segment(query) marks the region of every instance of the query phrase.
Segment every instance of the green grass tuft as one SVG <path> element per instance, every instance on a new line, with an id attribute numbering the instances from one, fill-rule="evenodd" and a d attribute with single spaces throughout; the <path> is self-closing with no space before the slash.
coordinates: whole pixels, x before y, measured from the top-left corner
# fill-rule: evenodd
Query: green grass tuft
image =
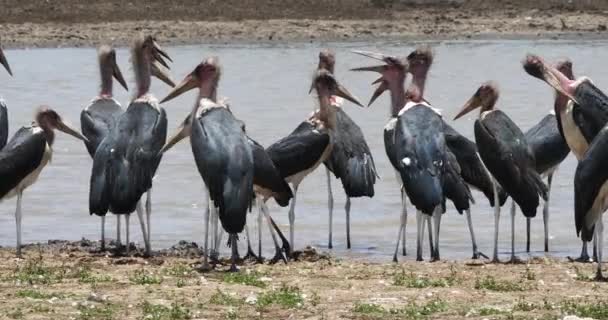
<path id="1" fill-rule="evenodd" d="M 223 282 L 236 284 L 240 284 L 258 287 L 260 288 L 264 288 L 268 285 L 266 283 L 260 280 L 261 276 L 259 273 L 253 271 L 248 273 L 244 272 L 226 273 L 223 278 Z"/>
<path id="2" fill-rule="evenodd" d="M 264 308 L 268 306 L 273 304 L 281 306 L 287 308 L 298 308 L 304 305 L 304 300 L 300 291 L 299 287 L 292 287 L 283 285 L 280 289 L 268 291 L 263 293 L 259 296 L 256 304 L 258 308 Z"/>
<path id="3" fill-rule="evenodd" d="M 498 280 L 491 276 L 487 276 L 481 279 L 476 279 L 475 285 L 475 289 L 484 289 L 492 291 L 503 292 L 525 291 L 529 289 L 529 288 L 522 284 L 518 282 L 511 281 L 505 280 Z"/>
<path id="4" fill-rule="evenodd" d="M 423 319 L 437 313 L 448 310 L 448 305 L 446 302 L 439 299 L 435 299 L 421 305 L 413 303 L 407 305 L 401 308 L 396 308 L 386 309 L 379 305 L 363 303 L 356 303 L 352 311 L 357 313 L 375 316 L 382 316 L 391 315 L 406 319 Z"/>
<path id="5" fill-rule="evenodd" d="M 172 303 L 170 307 L 165 306 L 161 305 L 152 304 L 146 301 L 141 306 L 142 310 L 143 318 L 147 320 L 184 320 L 191 319 L 192 315 L 189 309 L 185 307 L 180 305 L 176 302 Z"/>
<path id="6" fill-rule="evenodd" d="M 237 297 L 234 297 L 223 292 L 218 288 L 216 292 L 211 297 L 209 301 L 210 304 L 220 305 L 231 306 L 238 306 L 243 304 L 244 300 Z"/>
<path id="7" fill-rule="evenodd" d="M 150 285 L 161 284 L 162 282 L 162 278 L 152 273 L 148 272 L 144 269 L 143 268 L 136 271 L 131 275 L 130 275 L 129 279 L 131 283 L 141 285 Z"/>
<path id="8" fill-rule="evenodd" d="M 94 285 L 98 283 L 109 282 L 113 281 L 112 277 L 105 275 L 100 275 L 93 273 L 90 267 L 86 266 L 82 266 L 77 269 L 75 274 L 75 278 L 77 278 L 79 283 L 90 284 Z"/>
<path id="9" fill-rule="evenodd" d="M 176 264 L 166 269 L 164 269 L 164 274 L 166 275 L 181 278 L 193 277 L 194 271 L 190 266 L 186 264 L 180 263 L 181 264 Z"/>
<path id="10" fill-rule="evenodd" d="M 402 272 L 394 275 L 393 280 L 393 284 L 396 286 L 403 286 L 409 288 L 417 288 L 440 287 L 448 287 L 452 286 L 456 282 L 456 278 L 451 276 L 446 278 L 442 278 L 434 279 L 427 277 L 421 276 L 417 276 L 412 273 L 407 273 L 403 270 Z"/>
<path id="11" fill-rule="evenodd" d="M 114 320 L 116 311 L 117 311 L 117 307 L 111 304 L 103 304 L 101 305 L 92 304 L 88 305 L 78 305 L 77 310 L 78 308 L 79 314 L 77 318 L 79 320 Z"/>
<path id="12" fill-rule="evenodd" d="M 40 258 L 30 259 L 26 261 L 24 265 L 15 269 L 11 278 L 22 283 L 26 283 L 31 285 L 38 284 L 46 285 L 60 282 L 63 280 L 65 273 L 61 268 L 48 266 L 44 265 L 41 256 Z"/>
<path id="13" fill-rule="evenodd" d="M 23 290 L 17 291 L 15 295 L 20 298 L 28 298 L 40 300 L 45 300 L 50 299 L 54 297 L 59 298 L 61 298 L 61 295 L 55 294 L 49 294 L 41 292 L 36 290 L 29 289 L 25 289 Z"/>
<path id="14" fill-rule="evenodd" d="M 376 304 L 372 304 L 356 302 L 352 310 L 354 313 L 367 314 L 382 314 L 386 313 L 386 310 L 381 306 Z"/>
<path id="15" fill-rule="evenodd" d="M 597 319 L 608 319 L 608 302 L 604 301 L 586 302 L 570 301 L 566 301 L 561 304 L 561 310 L 566 314 L 571 315 L 575 315 L 581 317 L 587 317 Z"/>

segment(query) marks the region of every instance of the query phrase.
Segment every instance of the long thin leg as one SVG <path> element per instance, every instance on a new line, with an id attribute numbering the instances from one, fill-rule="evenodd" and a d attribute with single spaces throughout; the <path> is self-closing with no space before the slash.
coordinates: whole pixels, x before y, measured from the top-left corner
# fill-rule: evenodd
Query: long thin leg
<path id="1" fill-rule="evenodd" d="M 247 253 L 244 258 L 245 259 L 251 259 L 255 261 L 258 261 L 258 258 L 253 251 L 252 247 L 251 246 L 249 227 L 249 225 L 247 224 L 245 224 L 245 228 L 247 240 Z"/>
<path id="2" fill-rule="evenodd" d="M 484 254 L 479 251 L 478 252 L 478 248 L 475 235 L 474 230 L 470 208 L 466 210 L 466 217 L 467 223 L 470 233 L 472 244 L 473 254 L 472 259 L 478 259 L 481 257 L 488 259 L 488 257 Z"/>
<path id="3" fill-rule="evenodd" d="M 514 200 L 512 200 L 511 213 L 511 262 L 513 263 L 517 261 L 517 259 L 515 256 L 515 223 L 516 205 Z"/>
<path id="4" fill-rule="evenodd" d="M 531 218 L 527 217 L 526 218 L 526 252 L 530 253 L 530 244 L 531 226 Z"/>
<path id="5" fill-rule="evenodd" d="M 499 262 L 498 255 L 498 243 L 499 229 L 500 211 L 500 207 L 498 191 L 496 182 L 494 180 L 493 182 L 494 204 L 494 240 L 494 246 L 492 262 Z"/>
<path id="6" fill-rule="evenodd" d="M 428 215 L 423 215 L 423 217 L 425 217 L 426 222 L 429 235 L 429 246 L 431 261 L 432 259 L 435 251 L 434 246 L 433 235 L 433 231 L 432 216 Z M 424 235 L 424 230 L 423 233 Z"/>
<path id="7" fill-rule="evenodd" d="M 400 222 L 397 240 L 396 242 L 396 246 L 393 258 L 393 262 L 398 262 L 398 258 L 397 257 L 400 243 L 402 234 L 403 230 L 404 232 L 404 227 L 403 216 L 400 217 Z"/>
<path id="8" fill-rule="evenodd" d="M 333 239 L 333 212 L 334 202 L 331 184 L 331 175 L 330 170 L 326 167 L 327 186 L 328 188 L 328 200 L 329 222 L 329 233 L 328 248 L 331 249 L 333 248 L 332 237 Z"/>
<path id="9" fill-rule="evenodd" d="M 293 198 L 291 204 L 289 213 L 290 233 L 290 242 L 292 250 L 292 251 L 295 246 L 294 238 L 294 234 L 295 228 L 294 229 L 295 221 L 295 210 L 297 194 L 298 189 L 299 185 L 294 185 L 293 188 Z M 292 256 L 292 252 L 287 254 L 291 257 Z"/>
<path id="10" fill-rule="evenodd" d="M 141 199 L 137 204 L 136 207 L 137 216 L 139 221 L 145 247 L 145 256 L 149 255 L 150 249 L 150 245 L 148 241 L 148 239 L 145 222 L 144 219 L 144 210 L 142 207 Z"/>
<path id="11" fill-rule="evenodd" d="M 117 219 L 117 234 L 116 238 L 117 244 L 117 248 L 120 249 L 121 245 L 122 247 L 121 238 L 121 215 L 118 214 L 116 215 Z"/>
<path id="12" fill-rule="evenodd" d="M 211 269 L 208 262 L 209 256 L 209 230 L 210 214 L 210 210 L 211 200 L 208 195 L 205 187 L 205 192 L 207 200 L 207 205 L 205 206 L 204 221 L 205 234 L 204 239 L 204 247 L 203 260 L 202 269 L 205 270 L 209 270 Z"/>
<path id="13" fill-rule="evenodd" d="M 441 208 L 439 205 L 434 211 L 434 216 L 433 214 L 434 219 L 435 239 L 435 244 L 434 248 L 433 261 L 440 261 L 439 242 L 440 225 L 442 216 Z"/>
<path id="14" fill-rule="evenodd" d="M 125 216 L 126 232 L 126 255 L 128 256 L 130 252 L 130 228 L 129 230 L 130 222 L 130 214 L 126 214 Z"/>
<path id="15" fill-rule="evenodd" d="M 22 218 L 21 206 L 22 198 L 22 192 L 18 190 L 17 195 L 17 201 L 15 214 L 16 224 L 17 241 L 16 248 L 16 254 L 17 258 L 21 258 L 22 256 L 21 250 L 22 242 L 21 226 Z"/>
<path id="16" fill-rule="evenodd" d="M 264 203 L 262 198 L 256 198 L 256 203 L 258 207 L 257 225 L 258 231 L 258 259 L 263 260 L 262 253 L 262 233 L 263 215 L 260 202 Z"/>
<path id="17" fill-rule="evenodd" d="M 595 226 L 595 240 L 597 244 L 597 269 L 596 280 L 601 281 L 607 281 L 608 279 L 603 277 L 602 270 L 603 248 L 603 233 L 604 225 L 601 216 Z"/>
<path id="18" fill-rule="evenodd" d="M 101 216 L 101 245 L 101 251 L 105 251 L 105 216 Z"/>
<path id="19" fill-rule="evenodd" d="M 351 245 L 350 228 L 350 217 L 351 201 L 350 196 L 349 198 L 347 194 L 346 205 L 345 203 L 346 221 L 346 229 L 347 245 L 347 249 L 351 249 Z"/>
<path id="20" fill-rule="evenodd" d="M 420 210 L 416 211 L 417 233 L 417 244 L 416 242 L 417 250 L 417 254 L 416 252 L 417 257 L 416 260 L 419 261 L 423 261 L 423 251 L 422 244 L 424 237 L 424 222 L 427 220 L 423 216 Z"/>
<path id="21" fill-rule="evenodd" d="M 553 174 L 549 174 L 551 175 L 548 175 L 548 186 L 547 199 L 544 204 L 543 212 L 544 230 L 544 251 L 547 252 L 549 251 L 549 210 L 550 196 L 551 188 L 552 184 Z"/>
<path id="22" fill-rule="evenodd" d="M 229 239 L 231 246 L 232 251 L 230 272 L 238 272 L 238 268 L 236 267 L 236 263 L 238 259 L 238 246 L 237 242 L 238 242 L 236 234 L 229 234 Z"/>
<path id="23" fill-rule="evenodd" d="M 274 230 L 271 218 L 267 208 L 265 204 L 263 202 L 260 204 L 260 208 L 266 219 L 270 233 L 274 243 L 275 247 L 275 256 L 271 259 L 270 263 L 273 264 L 279 261 L 279 260 L 283 260 L 285 264 L 286 262 L 287 264 L 287 260 L 281 251 L 281 247 L 280 247 L 276 236 Z"/>
<path id="24" fill-rule="evenodd" d="M 407 214 L 408 216 L 407 209 L 407 196 L 403 187 L 401 187 L 402 209 L 403 222 L 402 247 L 402 255 L 406 257 L 406 239 L 407 219 Z"/>
<path id="25" fill-rule="evenodd" d="M 151 188 L 147 191 L 146 210 L 146 240 L 147 244 L 146 251 L 146 255 L 150 255 L 151 253 L 151 221 L 152 205 L 152 201 L 151 196 L 152 188 Z"/>

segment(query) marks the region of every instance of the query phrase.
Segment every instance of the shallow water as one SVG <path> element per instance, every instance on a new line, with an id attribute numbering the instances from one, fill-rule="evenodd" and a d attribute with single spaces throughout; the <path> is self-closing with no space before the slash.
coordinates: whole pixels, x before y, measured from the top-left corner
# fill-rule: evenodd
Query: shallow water
<path id="1" fill-rule="evenodd" d="M 185 46 L 165 48 L 176 62 L 172 65 L 173 78 L 179 81 L 204 57 L 218 55 L 223 66 L 219 95 L 228 97 L 234 114 L 246 122 L 249 134 L 266 146 L 290 132 L 313 108 L 315 101 L 307 92 L 319 49 L 323 47 L 335 48 L 337 56 L 337 78 L 363 102 L 367 102 L 373 89 L 370 85 L 377 75 L 349 72 L 349 68 L 375 64 L 372 60 L 350 53 L 352 49 L 379 51 L 403 56 L 413 49 L 414 43 L 379 42 L 374 44 L 366 43 Z M 450 119 L 483 81 L 495 79 L 502 91 L 498 104 L 525 131 L 552 109 L 553 94 L 547 85 L 526 75 L 519 63 L 529 51 L 552 60 L 569 56 L 574 62 L 575 75 L 589 75 L 600 88 L 608 85 L 608 70 L 602 68 L 604 56 L 597 49 L 607 44 L 601 41 L 448 41 L 431 43 L 436 54 L 425 97 L 444 112 L 445 119 Z M 2 70 L 0 92 L 9 107 L 11 132 L 31 121 L 35 108 L 42 104 L 51 105 L 66 119 L 79 126 L 79 114 L 98 90 L 98 70 L 95 49 L 57 49 L 7 50 L 6 55 L 16 76 L 12 79 Z M 24 193 L 23 214 L 23 239 L 25 243 L 44 242 L 48 239 L 97 239 L 99 235 L 99 218 L 88 216 L 88 184 L 92 161 L 80 141 L 59 133 L 55 142 L 53 161 L 42 173 L 38 182 Z M 346 251 L 343 204 L 345 200 L 339 180 L 333 180 L 335 203 L 334 226 L 334 252 L 340 256 L 354 256 L 388 260 L 392 254 L 399 222 L 400 198 L 393 170 L 384 152 L 382 134 L 389 110 L 388 96 L 384 95 L 369 110 L 346 104 L 345 109 L 361 127 L 372 150 L 381 179 L 376 183 L 376 197 L 352 200 L 352 251 Z M 152 243 L 154 248 L 168 247 L 181 239 L 199 242 L 203 240 L 202 207 L 206 204 L 201 195 L 202 181 L 195 167 L 188 142 L 181 142 L 164 157 L 154 183 L 153 196 Z M 571 154 L 554 177 L 551 198 L 550 242 L 552 255 L 564 256 L 578 254 L 580 243 L 576 238 L 573 215 L 573 178 L 576 162 Z M 296 248 L 311 244 L 326 249 L 328 222 L 325 169 L 321 167 L 308 177 L 300 186 L 296 216 Z M 470 238 L 465 220 L 450 205 L 441 227 L 441 253 L 443 258 L 462 259 L 471 256 Z M 474 193 L 477 202 L 472 211 L 479 248 L 488 255 L 492 252 L 493 215 L 486 199 L 479 193 Z M 0 245 L 14 246 L 15 236 L 14 212 L 16 200 L 10 199 L 0 204 Z M 196 95 L 192 92 L 166 104 L 171 132 L 191 108 Z M 541 210 L 532 224 L 532 249 L 534 255 L 541 255 L 544 246 Z M 510 248 L 510 218 L 505 205 L 501 218 L 500 251 L 505 254 Z M 525 220 L 519 212 L 516 219 L 516 250 L 524 256 L 525 242 Z M 407 244 L 410 260 L 415 252 L 415 215 L 409 205 Z M 127 49 L 122 48 L 118 50 L 119 63 L 130 87 L 134 87 Z M 471 138 L 476 115 L 472 114 L 457 122 L 449 121 L 457 130 Z M 271 202 L 271 212 L 284 231 L 288 231 L 287 208 L 280 208 Z M 168 88 L 156 80 L 151 90 L 159 98 L 168 92 Z M 136 217 L 131 220 L 132 240 L 142 242 Z M 115 97 L 126 105 L 131 95 L 116 86 Z M 107 236 L 115 237 L 115 218 L 108 217 Z M 270 249 L 270 239 L 266 234 L 265 242 Z"/>

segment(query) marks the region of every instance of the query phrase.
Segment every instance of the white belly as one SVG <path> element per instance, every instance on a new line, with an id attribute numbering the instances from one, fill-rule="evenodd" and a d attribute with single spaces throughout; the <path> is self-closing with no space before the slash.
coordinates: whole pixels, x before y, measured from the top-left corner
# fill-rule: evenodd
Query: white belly
<path id="1" fill-rule="evenodd" d="M 587 228 L 591 227 L 600 219 L 602 214 L 608 209 L 608 182 L 605 182 L 602 186 L 599 192 L 594 201 L 593 205 L 591 209 L 587 214 L 585 218 L 585 224 Z"/>
<path id="2" fill-rule="evenodd" d="M 304 178 L 318 167 L 322 163 L 329 157 L 333 148 L 333 142 L 331 142 L 331 134 L 330 136 L 330 142 L 324 151 L 319 159 L 314 165 L 307 169 L 285 178 L 285 181 L 295 186 L 299 185 Z"/>
<path id="3" fill-rule="evenodd" d="M 579 161 L 582 159 L 589 145 L 574 121 L 572 110 L 573 112 L 574 103 L 570 100 L 564 110 L 560 111 L 560 118 L 562 123 L 562 127 L 567 144 Z"/>
<path id="4" fill-rule="evenodd" d="M 42 159 L 38 167 L 23 179 L 22 179 L 20 183 L 7 194 L 5 198 L 10 198 L 16 196 L 18 192 L 22 192 L 22 191 L 36 182 L 40 174 L 45 166 L 51 161 L 52 157 L 52 150 L 50 146 L 46 143 L 45 151 Z"/>

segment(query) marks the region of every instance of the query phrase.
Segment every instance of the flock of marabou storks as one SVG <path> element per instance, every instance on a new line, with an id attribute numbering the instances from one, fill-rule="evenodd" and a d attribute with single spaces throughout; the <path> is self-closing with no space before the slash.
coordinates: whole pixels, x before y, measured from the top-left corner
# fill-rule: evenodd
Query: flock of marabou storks
<path id="1" fill-rule="evenodd" d="M 39 108 L 31 125 L 20 128 L 9 141 L 7 108 L 0 99 L 0 199 L 16 196 L 17 256 L 21 256 L 21 205 L 23 191 L 35 182 L 44 166 L 51 160 L 55 128 L 82 140 L 93 160 L 89 199 L 90 213 L 101 217 L 101 244 L 105 243 L 105 217 L 108 211 L 117 215 L 117 239 L 120 244 L 121 216 L 125 216 L 127 245 L 129 241 L 129 216 L 137 211 L 147 255 L 151 254 L 151 194 L 153 179 L 163 154 L 182 139 L 189 138 L 194 159 L 205 186 L 202 191 L 208 202 L 205 212 L 204 268 L 210 268 L 209 260 L 217 261 L 223 230 L 229 235 L 228 245 L 232 248 L 231 271 L 236 271 L 238 233 L 246 231 L 249 257 L 261 260 L 261 224 L 265 220 L 272 236 L 276 252 L 272 262 L 285 261 L 293 255 L 295 210 L 298 185 L 323 162 L 327 170 L 329 219 L 329 248 L 332 244 L 331 222 L 333 211 L 331 174 L 340 179 L 347 197 L 347 246 L 350 247 L 350 197 L 374 197 L 374 185 L 378 176 L 371 153 L 361 130 L 341 107 L 345 100 L 363 106 L 334 76 L 335 55 L 329 50 L 321 51 L 310 89 L 317 94 L 319 108 L 298 125 L 293 132 L 265 149 L 247 135 L 245 124 L 234 116 L 227 101 L 216 97 L 222 68 L 217 57 L 205 59 L 176 86 L 168 73 L 170 57 L 151 36 L 141 36 L 134 41 L 131 58 L 135 75 L 136 94 L 125 110 L 112 96 L 113 78 L 127 90 L 127 85 L 117 65 L 115 50 L 108 46 L 98 48 L 102 90 L 81 113 L 81 133 L 63 121 L 59 114 L 45 105 Z M 482 84 L 456 115 L 454 121 L 479 107 L 479 117 L 474 126 L 475 143 L 455 131 L 424 96 L 425 82 L 433 60 L 432 51 L 423 45 L 404 58 L 363 51 L 353 52 L 377 61 L 377 65 L 352 69 L 380 74 L 368 106 L 387 90 L 390 94 L 390 117 L 384 129 L 385 150 L 400 183 L 402 209 L 394 260 L 402 243 L 404 256 L 407 218 L 406 199 L 416 208 L 417 238 L 417 259 L 421 261 L 424 232 L 428 226 L 431 260 L 439 260 L 439 233 L 442 214 L 446 212 L 446 202 L 450 199 L 459 213 L 465 212 L 473 246 L 473 258 L 486 257 L 477 249 L 470 210 L 473 203 L 471 188 L 480 189 L 494 209 L 495 219 L 493 261 L 498 261 L 497 245 L 500 208 L 511 197 L 511 263 L 518 260 L 514 253 L 514 219 L 517 205 L 527 218 L 527 248 L 529 252 L 530 219 L 536 216 L 541 198 L 544 203 L 545 251 L 548 251 L 548 204 L 553 172 L 572 150 L 578 160 L 574 184 L 575 200 L 575 226 L 584 243 L 579 261 L 590 261 L 586 244 L 594 239 L 594 258 L 598 262 L 597 279 L 604 279 L 601 270 L 603 235 L 602 213 L 608 208 L 608 170 L 601 170 L 608 159 L 608 98 L 587 78 L 574 79 L 571 61 L 565 60 L 553 65 L 534 55 L 528 55 L 523 62 L 524 71 L 548 84 L 556 91 L 554 111 L 525 133 L 502 111 L 496 108 L 499 92 L 493 81 Z M 192 89 L 199 89 L 199 94 L 191 111 L 180 124 L 176 133 L 167 140 L 167 114 L 160 105 Z M 270 215 L 265 203 L 271 197 L 282 207 L 290 205 L 288 241 Z M 258 256 L 252 251 L 246 219 L 254 204 L 258 207 Z M 149 91 L 152 75 L 174 88 L 160 102 Z M 0 62 L 12 76 L 6 57 L 0 49 Z M 413 77 L 405 87 L 408 73 Z"/>

